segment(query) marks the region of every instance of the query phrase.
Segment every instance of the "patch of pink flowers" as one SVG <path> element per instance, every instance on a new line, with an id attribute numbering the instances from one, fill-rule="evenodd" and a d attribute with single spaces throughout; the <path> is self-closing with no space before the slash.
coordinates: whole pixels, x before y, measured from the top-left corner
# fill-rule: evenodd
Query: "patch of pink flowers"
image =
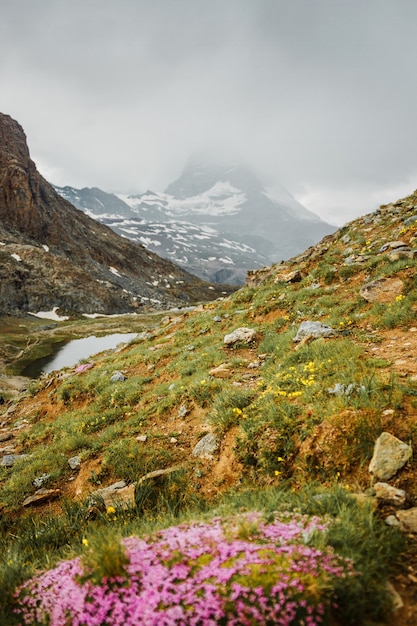
<path id="1" fill-rule="evenodd" d="M 81 558 L 63 562 L 54 569 L 28 581 L 17 593 L 18 609 L 23 624 L 47 624 L 51 626 L 191 626 L 240 625 L 315 626 L 323 624 L 334 602 L 333 591 L 335 580 L 353 574 L 351 564 L 329 550 L 322 551 L 308 545 L 313 533 L 326 531 L 326 527 L 319 519 L 300 516 L 265 521 L 260 513 L 253 512 L 226 519 L 216 518 L 208 522 L 194 523 L 168 528 L 145 541 L 133 536 L 122 541 L 128 560 L 123 578 L 103 579 L 99 585 L 89 579 Z"/>
<path id="2" fill-rule="evenodd" d="M 78 365 L 75 369 L 75 373 L 81 373 L 89 369 L 94 365 L 91 363 L 85 363 Z"/>

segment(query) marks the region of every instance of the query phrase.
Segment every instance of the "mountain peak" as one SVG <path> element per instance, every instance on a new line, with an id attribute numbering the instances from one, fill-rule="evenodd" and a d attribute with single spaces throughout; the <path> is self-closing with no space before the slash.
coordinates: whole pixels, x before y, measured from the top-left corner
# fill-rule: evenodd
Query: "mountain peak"
<path id="1" fill-rule="evenodd" d="M 250 195 L 261 190 L 262 185 L 254 173 L 249 167 L 234 160 L 221 157 L 217 160 L 211 155 L 200 153 L 196 153 L 190 157 L 178 179 L 172 183 L 166 188 L 165 193 L 172 196 L 177 199 L 182 199 L 199 195 L 208 191 L 217 183 L 222 182 L 228 182 L 234 187 Z"/>

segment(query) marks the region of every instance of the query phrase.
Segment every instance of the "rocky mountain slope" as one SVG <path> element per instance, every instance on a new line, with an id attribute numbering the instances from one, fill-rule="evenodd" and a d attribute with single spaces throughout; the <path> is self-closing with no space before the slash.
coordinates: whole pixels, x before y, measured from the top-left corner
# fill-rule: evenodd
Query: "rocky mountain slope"
<path id="1" fill-rule="evenodd" d="M 99 573 L 109 539 L 103 540 L 103 528 L 126 535 L 149 532 L 150 524 L 172 524 L 181 509 L 196 519 L 211 507 L 216 520 L 223 511 L 262 510 L 269 520 L 274 511 L 293 517 L 302 513 L 319 515 L 329 527 L 326 537 L 337 554 L 351 558 L 358 576 L 347 576 L 330 599 L 340 607 L 326 616 L 325 624 L 362 625 L 382 622 L 398 626 L 414 626 L 417 607 L 415 584 L 417 577 L 417 467 L 414 455 L 417 448 L 417 317 L 417 194 L 386 206 L 349 224 L 291 260 L 251 273 L 246 286 L 232 295 L 181 314 L 173 314 L 145 330 L 137 319 L 138 338 L 118 351 L 93 356 L 89 362 L 31 383 L 30 390 L 0 408 L 0 439 L 4 442 L 0 472 L 2 516 L 11 532 L 3 538 L 3 586 L 6 590 L 31 575 L 21 565 L 35 559 L 47 568 L 51 558 L 65 558 L 69 543 L 74 554 L 83 554 L 83 545 L 94 545 L 88 561 Z M 253 525 L 240 526 L 240 539 L 251 536 Z M 304 550 L 315 540 L 307 535 Z M 16 560 L 7 563 L 12 549 Z M 315 588 L 320 599 L 325 591 Z"/>
<path id="2" fill-rule="evenodd" d="M 207 280 L 243 285 L 247 269 L 255 269 L 277 260 L 290 258 L 335 229 L 304 208 L 284 189 L 266 190 L 251 169 L 235 163 L 216 163 L 195 156 L 187 164 L 179 178 L 162 193 L 147 192 L 139 195 L 112 195 L 95 188 L 78 190 L 70 187 L 56 188 L 61 195 L 99 221 L 107 224 L 120 234 L 142 243 L 149 249 L 180 265 L 188 271 Z"/>
<path id="3" fill-rule="evenodd" d="M 0 113 L 0 314 L 45 311 L 57 307 L 63 311 L 81 313 L 118 313 L 136 311 L 144 305 L 152 305 L 161 308 L 212 298 L 213 293 L 222 293 L 218 287 L 211 287 L 139 245 L 119 236 L 111 229 L 93 220 L 64 200 L 39 173 L 30 157 L 25 135 L 20 125 L 9 116 Z"/>

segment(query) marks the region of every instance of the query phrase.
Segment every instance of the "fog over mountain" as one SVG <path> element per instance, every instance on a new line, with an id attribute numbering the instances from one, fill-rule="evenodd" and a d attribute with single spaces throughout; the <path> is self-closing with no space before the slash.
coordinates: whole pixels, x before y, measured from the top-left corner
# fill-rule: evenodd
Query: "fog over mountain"
<path id="1" fill-rule="evenodd" d="M 248 166 L 227 160 L 217 161 L 206 155 L 198 154 L 189 159 L 180 176 L 162 192 L 147 191 L 141 195 L 109 194 L 97 188 L 76 189 L 69 186 L 55 188 L 63 197 L 95 219 L 110 226 L 119 234 L 145 246 L 159 255 L 176 263 L 188 271 L 206 280 L 220 283 L 243 284 L 247 271 L 289 258 L 318 242 L 324 235 L 332 232 L 334 228 L 306 209 L 283 187 L 267 188 Z"/>
<path id="2" fill-rule="evenodd" d="M 0 52 L 1 110 L 22 122 L 30 142 L 32 155 L 44 177 L 58 186 L 95 187 L 114 193 L 140 194 L 149 189 L 161 190 L 178 177 L 189 154 L 202 147 L 217 147 L 246 160 L 257 173 L 267 175 L 269 185 L 282 184 L 304 205 L 330 223 L 341 224 L 400 197 L 416 186 L 417 168 L 415 113 L 417 102 L 415 38 L 417 3 L 413 0 L 376 0 L 341 2 L 330 0 L 134 0 L 75 0 L 68 2 L 52 0 L 2 2 L 0 29 Z"/>

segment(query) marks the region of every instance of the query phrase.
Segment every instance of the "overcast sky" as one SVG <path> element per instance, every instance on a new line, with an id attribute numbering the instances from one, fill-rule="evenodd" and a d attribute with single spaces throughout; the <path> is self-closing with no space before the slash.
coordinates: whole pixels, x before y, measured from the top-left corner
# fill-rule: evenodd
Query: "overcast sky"
<path id="1" fill-rule="evenodd" d="M 0 0 L 0 111 L 9 114 L 24 127 L 32 157 L 47 180 L 59 185 L 98 187 L 110 192 L 137 193 L 149 188 L 159 192 L 175 179 L 192 151 L 210 148 L 238 155 L 254 166 L 268 184 L 280 183 L 309 208 L 331 222 L 341 224 L 413 191 L 417 186 L 417 0 L 35 0 Z"/>

